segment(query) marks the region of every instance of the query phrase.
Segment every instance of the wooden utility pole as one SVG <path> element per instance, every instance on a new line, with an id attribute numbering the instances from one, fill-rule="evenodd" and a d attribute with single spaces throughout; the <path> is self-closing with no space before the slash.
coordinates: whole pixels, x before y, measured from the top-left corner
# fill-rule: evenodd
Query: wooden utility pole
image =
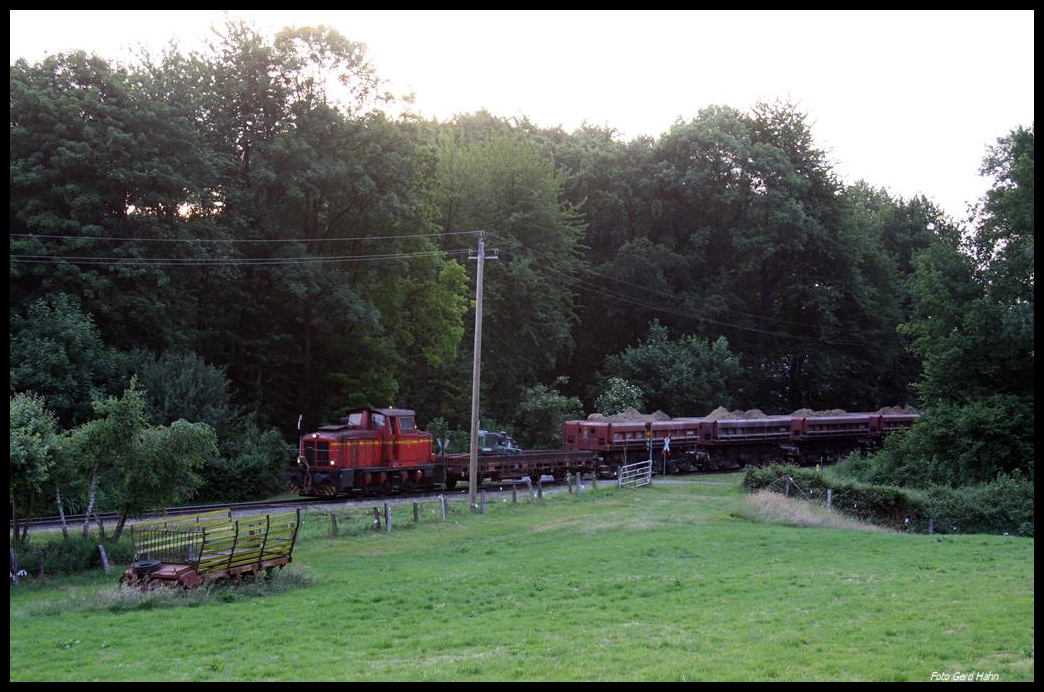
<path id="1" fill-rule="evenodd" d="M 473 366 L 472 399 L 470 439 L 469 478 L 469 506 L 473 511 L 476 506 L 477 491 L 479 407 L 480 393 L 481 349 L 483 302 L 483 285 L 484 263 L 485 259 L 497 259 L 496 254 L 487 257 L 485 253 L 484 232 L 480 232 L 478 239 L 478 248 L 476 253 L 469 256 L 469 260 L 477 260 L 476 297 Z"/>

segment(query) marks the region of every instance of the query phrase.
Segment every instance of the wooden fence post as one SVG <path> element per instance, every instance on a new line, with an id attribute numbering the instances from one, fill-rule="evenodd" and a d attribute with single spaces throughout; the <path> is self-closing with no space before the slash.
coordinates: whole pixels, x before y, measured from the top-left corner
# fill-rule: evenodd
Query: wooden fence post
<path id="1" fill-rule="evenodd" d="M 390 504 L 384 502 L 385 533 L 390 534 L 392 530 L 391 513 L 391 509 Z"/>
<path id="2" fill-rule="evenodd" d="M 328 537 L 336 537 L 339 535 L 339 531 L 336 516 L 332 511 L 329 516 L 330 516 L 330 526 L 328 534 Z"/>
<path id="3" fill-rule="evenodd" d="M 832 509 L 833 492 L 832 488 L 828 488 L 827 491 L 827 507 Z"/>
<path id="4" fill-rule="evenodd" d="M 415 500 L 413 503 L 413 517 L 414 523 L 419 523 L 419 503 Z"/>
<path id="5" fill-rule="evenodd" d="M 377 506 L 373 506 L 374 526 L 375 530 L 380 530 L 381 526 L 380 518 L 380 514 L 379 510 Z"/>

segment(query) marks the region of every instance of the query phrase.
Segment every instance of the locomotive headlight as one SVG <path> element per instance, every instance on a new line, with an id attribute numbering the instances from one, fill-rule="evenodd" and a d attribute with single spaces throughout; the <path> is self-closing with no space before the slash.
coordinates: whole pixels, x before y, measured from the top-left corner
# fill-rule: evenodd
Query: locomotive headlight
<path id="1" fill-rule="evenodd" d="M 313 433 L 312 435 L 313 439 L 317 439 L 318 438 L 318 434 L 317 433 Z"/>
<path id="2" fill-rule="evenodd" d="M 335 464 L 335 460 L 331 460 L 329 463 L 330 466 L 334 466 Z"/>

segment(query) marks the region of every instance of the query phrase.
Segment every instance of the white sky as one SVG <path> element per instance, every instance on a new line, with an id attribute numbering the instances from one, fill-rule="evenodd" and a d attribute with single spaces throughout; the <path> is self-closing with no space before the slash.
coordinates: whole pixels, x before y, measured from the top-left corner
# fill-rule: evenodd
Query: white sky
<path id="1" fill-rule="evenodd" d="M 508 12 L 332 11 L 234 11 L 270 35 L 283 26 L 330 25 L 351 39 L 366 43 L 379 75 L 398 93 L 415 92 L 415 111 L 442 119 L 484 108 L 499 116 L 527 115 L 535 124 L 573 129 L 584 122 L 615 127 L 625 137 L 662 134 L 679 118 L 690 120 L 706 105 L 723 104 L 747 111 L 757 100 L 789 99 L 808 113 L 817 144 L 829 152 L 836 171 L 849 183 L 861 179 L 905 197 L 924 193 L 957 219 L 966 219 L 967 203 L 976 201 L 989 186 L 977 173 L 987 146 L 1016 127 L 1034 120 L 1034 12 L 594 12 Z M 80 48 L 109 58 L 126 59 L 136 44 L 157 48 L 174 38 L 184 51 L 196 49 L 223 20 L 221 11 L 11 11 L 11 57 L 37 61 L 46 55 Z"/>

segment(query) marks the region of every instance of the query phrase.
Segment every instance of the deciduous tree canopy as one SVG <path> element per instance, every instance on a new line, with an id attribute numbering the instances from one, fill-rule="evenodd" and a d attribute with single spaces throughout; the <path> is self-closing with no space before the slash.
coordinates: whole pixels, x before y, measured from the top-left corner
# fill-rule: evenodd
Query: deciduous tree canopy
<path id="1" fill-rule="evenodd" d="M 124 391 L 133 371 L 148 380 L 148 410 L 208 422 L 217 430 L 222 458 L 200 472 L 233 479 L 235 466 L 277 468 L 274 426 L 289 440 L 301 413 L 307 429 L 337 418 L 350 406 L 399 404 L 457 427 L 466 420 L 469 405 L 473 276 L 465 256 L 480 230 L 501 255 L 486 268 L 483 416 L 500 421 L 522 421 L 521 402 L 551 397 L 592 410 L 607 377 L 628 381 L 649 407 L 695 416 L 720 405 L 771 410 L 818 408 L 871 409 L 912 400 L 958 402 L 983 393 L 1033 397 L 1033 129 L 1019 128 L 990 151 L 982 171 L 997 183 L 975 212 L 972 240 L 962 245 L 963 229 L 926 199 L 900 200 L 868 183 L 842 184 L 800 110 L 787 102 L 759 103 L 749 111 L 711 105 L 659 137 L 623 142 L 611 128 L 584 127 L 572 134 L 478 112 L 441 123 L 385 115 L 379 108 L 390 99 L 361 45 L 326 28 L 288 29 L 269 39 L 243 23 L 229 22 L 203 54 L 168 53 L 123 65 L 75 52 L 10 66 L 11 392 L 36 391 L 66 429 L 92 418 L 91 401 Z M 545 388 L 563 374 L 562 393 Z"/>

